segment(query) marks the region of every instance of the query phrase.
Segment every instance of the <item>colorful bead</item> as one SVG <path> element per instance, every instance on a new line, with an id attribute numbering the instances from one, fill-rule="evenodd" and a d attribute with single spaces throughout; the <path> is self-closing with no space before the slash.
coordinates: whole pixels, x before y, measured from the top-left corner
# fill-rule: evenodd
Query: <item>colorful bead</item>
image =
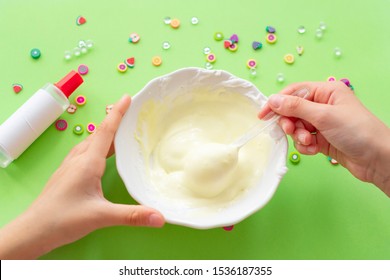
<path id="1" fill-rule="evenodd" d="M 136 33 L 131 33 L 128 40 L 130 43 L 136 43 L 140 40 L 140 36 Z"/>
<path id="2" fill-rule="evenodd" d="M 78 16 L 76 19 L 76 24 L 79 26 L 86 23 L 86 19 L 82 16 Z"/>
<path id="3" fill-rule="evenodd" d="M 160 56 L 154 56 L 152 59 L 152 64 L 155 66 L 160 66 L 162 64 L 162 60 Z"/>
<path id="4" fill-rule="evenodd" d="M 299 56 L 301 56 L 303 54 L 304 50 L 303 46 L 298 46 L 297 45 L 296 50 Z"/>
<path id="5" fill-rule="evenodd" d="M 82 64 L 78 66 L 78 72 L 80 75 L 84 75 L 88 74 L 89 70 L 88 66 L 84 64 Z"/>
<path id="6" fill-rule="evenodd" d="M 75 103 L 80 106 L 82 106 L 86 104 L 86 97 L 82 95 L 78 95 L 80 96 L 75 97 Z"/>
<path id="7" fill-rule="evenodd" d="M 288 64 L 293 64 L 295 60 L 294 55 L 290 54 L 286 54 L 284 57 L 284 61 Z"/>
<path id="8" fill-rule="evenodd" d="M 122 73 L 126 72 L 128 68 L 126 64 L 124 63 L 119 63 L 117 66 L 117 70 Z"/>
<path id="9" fill-rule="evenodd" d="M 222 228 L 226 231 L 232 231 L 234 229 L 234 225 L 230 225 L 232 226 L 226 226 Z"/>
<path id="10" fill-rule="evenodd" d="M 127 58 L 124 62 L 129 68 L 134 68 L 135 62 L 135 58 L 133 57 L 129 57 L 131 58 Z"/>
<path id="11" fill-rule="evenodd" d="M 275 43 L 277 39 L 276 35 L 271 33 L 272 34 L 268 34 L 266 37 L 266 41 L 271 44 L 274 44 Z"/>
<path id="12" fill-rule="evenodd" d="M 176 19 L 172 19 L 170 23 L 171 27 L 175 29 L 179 28 L 180 26 L 180 20 Z"/>
<path id="13" fill-rule="evenodd" d="M 233 43 L 231 40 L 225 40 L 224 43 L 224 48 L 226 48 L 226 49 L 230 47 Z"/>
<path id="14" fill-rule="evenodd" d="M 33 48 L 30 52 L 30 54 L 33 59 L 37 59 L 40 58 L 41 55 L 41 51 L 39 49 L 35 48 Z"/>
<path id="15" fill-rule="evenodd" d="M 55 126 L 57 130 L 62 131 L 66 130 L 68 126 L 68 122 L 67 124 L 66 120 L 60 119 L 55 122 Z"/>
<path id="16" fill-rule="evenodd" d="M 97 127 L 94 123 L 88 123 L 87 126 L 87 132 L 91 134 L 96 131 Z"/>
<path id="17" fill-rule="evenodd" d="M 275 33 L 276 31 L 276 29 L 275 28 L 271 26 L 267 26 L 266 28 L 266 32 L 271 33 Z"/>
<path id="18" fill-rule="evenodd" d="M 206 57 L 207 62 L 214 63 L 216 61 L 216 57 L 215 54 L 211 53 L 209 53 Z"/>
<path id="19" fill-rule="evenodd" d="M 294 164 L 298 164 L 300 161 L 300 154 L 297 152 L 291 152 L 289 156 L 289 158 L 290 162 Z"/>
<path id="20" fill-rule="evenodd" d="M 329 76 L 327 79 L 328 82 L 332 82 L 336 81 L 336 78 L 333 76 Z"/>
<path id="21" fill-rule="evenodd" d="M 233 34 L 230 38 L 230 40 L 233 44 L 238 43 L 239 39 L 237 34 Z"/>
<path id="22" fill-rule="evenodd" d="M 13 91 L 17 94 L 18 93 L 22 91 L 23 90 L 23 86 L 22 84 L 14 83 L 16 84 L 12 84 Z"/>
<path id="23" fill-rule="evenodd" d="M 214 38 L 216 41 L 220 41 L 223 40 L 224 36 L 223 33 L 219 32 L 217 32 L 214 34 Z"/>
<path id="24" fill-rule="evenodd" d="M 70 114 L 74 114 L 77 110 L 77 108 L 74 104 L 70 104 L 68 108 L 67 107 L 67 112 Z"/>
<path id="25" fill-rule="evenodd" d="M 233 52 L 237 51 L 238 47 L 238 44 L 234 43 L 228 48 L 228 49 Z"/>
<path id="26" fill-rule="evenodd" d="M 260 42 L 254 41 L 252 44 L 252 48 L 255 50 L 257 50 L 262 48 L 262 43 Z"/>
<path id="27" fill-rule="evenodd" d="M 328 157 L 329 162 L 333 165 L 338 165 L 338 161 L 334 159 L 329 156 Z"/>
<path id="28" fill-rule="evenodd" d="M 346 86 L 350 87 L 351 83 L 350 83 L 349 79 L 345 78 L 343 78 L 339 80 L 344 83 Z"/>
<path id="29" fill-rule="evenodd" d="M 247 67 L 250 68 L 255 68 L 257 65 L 257 63 L 255 59 L 249 59 L 247 62 Z"/>
<path id="30" fill-rule="evenodd" d="M 78 124 L 74 126 L 73 131 L 74 134 L 79 135 L 83 134 L 84 130 L 84 127 L 80 124 Z"/>

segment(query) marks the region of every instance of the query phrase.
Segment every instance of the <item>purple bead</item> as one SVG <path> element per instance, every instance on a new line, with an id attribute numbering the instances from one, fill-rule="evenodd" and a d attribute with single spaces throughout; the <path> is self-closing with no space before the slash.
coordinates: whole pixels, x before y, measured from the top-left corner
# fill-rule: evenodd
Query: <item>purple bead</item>
<path id="1" fill-rule="evenodd" d="M 238 35 L 237 34 L 233 34 L 230 38 L 230 39 L 233 43 L 237 43 L 239 40 Z"/>
<path id="2" fill-rule="evenodd" d="M 350 87 L 350 85 L 351 85 L 349 80 L 346 78 L 341 79 L 339 80 L 344 83 L 346 86 Z"/>
<path id="3" fill-rule="evenodd" d="M 266 29 L 267 32 L 270 33 L 275 33 L 276 31 L 276 29 L 275 28 L 271 26 L 267 26 Z"/>
<path id="4" fill-rule="evenodd" d="M 254 50 L 261 49 L 262 47 L 262 43 L 260 42 L 254 41 L 252 44 L 252 46 Z"/>

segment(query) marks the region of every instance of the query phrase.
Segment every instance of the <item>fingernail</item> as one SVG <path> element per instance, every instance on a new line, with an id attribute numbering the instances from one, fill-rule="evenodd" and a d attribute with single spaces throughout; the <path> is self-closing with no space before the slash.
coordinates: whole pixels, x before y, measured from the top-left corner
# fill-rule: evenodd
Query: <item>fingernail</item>
<path id="1" fill-rule="evenodd" d="M 269 102 L 270 105 L 275 108 L 279 108 L 281 105 L 284 99 L 284 96 L 283 96 L 279 94 L 274 94 L 276 95 L 271 95 L 268 102 Z"/>
<path id="2" fill-rule="evenodd" d="M 156 214 L 151 214 L 149 217 L 149 226 L 156 227 L 162 227 L 164 224 L 165 223 L 163 218 L 160 215 Z"/>

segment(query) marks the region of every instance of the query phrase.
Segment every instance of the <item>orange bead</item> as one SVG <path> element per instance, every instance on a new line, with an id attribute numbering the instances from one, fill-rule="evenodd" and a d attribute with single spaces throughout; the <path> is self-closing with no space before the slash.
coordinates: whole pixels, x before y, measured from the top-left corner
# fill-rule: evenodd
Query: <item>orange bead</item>
<path id="1" fill-rule="evenodd" d="M 171 27 L 176 29 L 180 27 L 180 20 L 176 19 L 172 19 L 170 23 Z"/>

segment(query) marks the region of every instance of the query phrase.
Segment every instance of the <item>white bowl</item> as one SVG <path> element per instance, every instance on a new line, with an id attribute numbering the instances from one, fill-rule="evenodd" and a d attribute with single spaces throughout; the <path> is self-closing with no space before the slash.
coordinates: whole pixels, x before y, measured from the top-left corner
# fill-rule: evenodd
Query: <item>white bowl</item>
<path id="1" fill-rule="evenodd" d="M 184 209 L 171 204 L 167 206 L 155 196 L 156 189 L 151 184 L 147 175 L 142 149 L 135 137 L 138 116 L 143 103 L 151 99 L 160 100 L 164 97 L 192 87 L 210 86 L 214 89 L 221 87 L 234 89 L 234 91 L 247 97 L 259 109 L 266 103 L 267 99 L 252 83 L 234 76 L 226 71 L 208 70 L 197 68 L 185 68 L 152 80 L 133 98 L 131 106 L 124 116 L 115 137 L 116 161 L 118 171 L 130 195 L 139 203 L 159 210 L 164 216 L 168 223 L 201 229 L 229 226 L 240 222 L 266 205 L 275 192 L 281 179 L 286 172 L 287 139 L 280 127 L 276 125 L 272 131 L 274 141 L 268 162 L 262 176 L 255 185 L 248 189 L 247 193 L 226 208 L 208 213 L 196 214 L 194 210 Z"/>

